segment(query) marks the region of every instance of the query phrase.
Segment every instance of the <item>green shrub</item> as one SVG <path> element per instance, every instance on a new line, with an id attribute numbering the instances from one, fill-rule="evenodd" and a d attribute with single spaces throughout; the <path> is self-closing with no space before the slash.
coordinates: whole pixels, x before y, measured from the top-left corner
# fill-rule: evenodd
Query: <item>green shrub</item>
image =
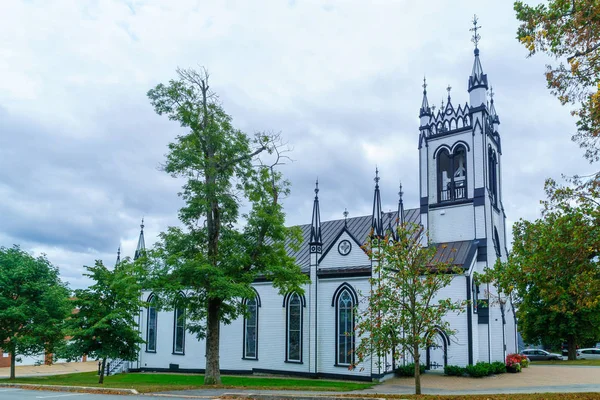
<path id="1" fill-rule="evenodd" d="M 415 366 L 414 362 L 409 364 L 397 367 L 395 371 L 395 375 L 397 376 L 404 377 L 414 377 L 414 372 Z M 425 366 L 422 364 L 419 365 L 420 371 L 420 373 L 423 374 L 425 370 Z"/>
<path id="2" fill-rule="evenodd" d="M 491 373 L 495 374 L 499 374 L 506 373 L 506 367 L 505 363 L 500 361 L 496 361 L 496 362 L 491 363 Z"/>
<path id="3" fill-rule="evenodd" d="M 526 357 L 525 357 L 521 359 L 520 364 L 522 368 L 527 368 L 529 366 L 530 362 L 528 358 Z"/>
<path id="4" fill-rule="evenodd" d="M 463 367 L 451 365 L 447 365 L 444 369 L 444 373 L 449 376 L 461 376 L 465 375 L 466 371 L 467 370 Z"/>
<path id="5" fill-rule="evenodd" d="M 472 377 L 482 377 L 490 375 L 492 372 L 491 364 L 483 362 L 478 362 L 477 364 L 473 365 L 467 365 L 466 370 L 467 374 L 471 376 Z"/>

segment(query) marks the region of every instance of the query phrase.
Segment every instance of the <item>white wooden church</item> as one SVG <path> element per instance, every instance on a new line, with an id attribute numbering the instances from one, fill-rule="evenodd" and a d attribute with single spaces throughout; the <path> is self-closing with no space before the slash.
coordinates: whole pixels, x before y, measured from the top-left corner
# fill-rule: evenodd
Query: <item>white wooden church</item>
<path id="1" fill-rule="evenodd" d="M 353 336 L 354 308 L 359 302 L 359 293 L 368 294 L 372 262 L 361 248 L 373 228 L 375 234 L 382 235 L 401 218 L 424 225 L 434 243 L 441 244 L 438 256 L 460 267 L 463 272 L 454 276 L 452 283 L 439 293 L 440 298 L 464 299 L 473 301 L 463 313 L 446 316 L 456 334 L 452 337 L 440 329 L 432 333 L 434 346 L 422 349 L 422 359 L 429 369 L 442 368 L 446 365 L 466 365 L 478 362 L 504 361 L 506 353 L 516 352 L 516 319 L 510 298 L 495 302 L 496 289 L 476 282 L 475 274 L 507 256 L 504 206 L 502 202 L 500 121 L 494 106 L 493 93 L 488 96 L 488 79 L 482 68 L 475 29 L 474 63 L 468 82 L 469 102 L 454 106 L 449 91 L 447 102 L 437 113 L 429 106 L 425 83 L 419 117 L 418 140 L 420 188 L 420 203 L 418 208 L 404 210 L 401 191 L 397 212 L 382 213 L 378 177 L 374 189 L 373 215 L 329 221 L 320 221 L 318 187 L 315 191 L 312 223 L 301 226 L 304 240 L 301 250 L 291 253 L 312 282 L 304 287 L 304 295 L 293 293 L 282 296 L 267 282 L 254 282 L 256 297 L 246 301 L 250 316 L 221 327 L 220 363 L 223 373 L 247 373 L 259 372 L 365 380 L 380 379 L 391 373 L 394 367 L 412 361 L 408 359 L 369 360 L 352 371 L 348 367 L 353 361 L 353 349 L 360 339 Z M 160 311 L 150 305 L 140 315 L 140 333 L 145 341 L 137 361 L 131 363 L 130 369 L 146 371 L 203 371 L 205 363 L 205 343 L 185 330 L 185 314 L 180 310 Z M 143 292 L 144 300 L 151 302 L 153 293 Z M 138 250 L 144 248 L 143 225 Z"/>

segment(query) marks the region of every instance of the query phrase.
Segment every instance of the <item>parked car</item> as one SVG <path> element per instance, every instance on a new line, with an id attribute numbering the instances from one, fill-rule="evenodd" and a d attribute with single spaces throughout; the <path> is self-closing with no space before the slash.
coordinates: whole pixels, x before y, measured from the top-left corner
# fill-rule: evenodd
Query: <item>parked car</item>
<path id="1" fill-rule="evenodd" d="M 560 354 L 552 353 L 539 349 L 526 349 L 521 352 L 521 354 L 527 356 L 531 361 L 554 360 L 561 360 L 564 358 Z"/>
<path id="2" fill-rule="evenodd" d="M 600 349 L 598 348 L 586 348 L 582 349 L 579 349 L 577 353 L 577 357 L 580 359 L 600 359 Z"/>

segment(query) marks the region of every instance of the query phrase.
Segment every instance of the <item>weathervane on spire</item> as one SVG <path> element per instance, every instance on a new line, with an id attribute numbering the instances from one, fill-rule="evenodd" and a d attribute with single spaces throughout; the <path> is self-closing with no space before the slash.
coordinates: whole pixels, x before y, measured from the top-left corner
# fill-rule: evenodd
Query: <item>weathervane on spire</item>
<path id="1" fill-rule="evenodd" d="M 473 28 L 470 28 L 470 31 L 474 32 L 471 40 L 475 45 L 475 49 L 479 48 L 478 47 L 478 43 L 481 37 L 480 36 L 476 31 L 482 27 L 477 25 L 478 21 L 477 17 L 478 16 L 474 15 L 472 23 L 473 23 Z"/>

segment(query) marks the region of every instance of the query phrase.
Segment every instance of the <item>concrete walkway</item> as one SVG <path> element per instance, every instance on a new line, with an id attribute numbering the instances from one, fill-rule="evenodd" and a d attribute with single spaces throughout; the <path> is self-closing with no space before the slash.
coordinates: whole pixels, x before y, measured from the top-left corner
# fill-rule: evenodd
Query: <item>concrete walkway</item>
<path id="1" fill-rule="evenodd" d="M 446 376 L 440 373 L 428 373 L 422 376 L 421 382 L 423 394 L 446 394 L 450 395 L 479 394 L 532 393 L 600 392 L 600 367 L 576 366 L 532 365 L 521 373 L 496 375 L 484 378 L 452 377 Z M 299 398 L 318 395 L 335 397 L 340 394 L 347 394 L 359 397 L 363 394 L 414 394 L 414 378 L 392 378 L 372 388 L 358 391 L 346 392 L 315 392 L 226 389 L 205 389 L 165 392 L 161 395 L 182 395 L 204 397 L 235 396 L 273 396 L 293 398 Z"/>
<path id="2" fill-rule="evenodd" d="M 52 365 L 26 366 L 16 366 L 16 370 L 15 373 L 16 377 L 22 377 L 43 376 L 65 374 L 83 372 L 97 371 L 98 365 L 97 361 L 89 361 L 86 362 L 56 363 Z M 0 368 L 0 379 L 10 377 L 10 367 Z"/>

